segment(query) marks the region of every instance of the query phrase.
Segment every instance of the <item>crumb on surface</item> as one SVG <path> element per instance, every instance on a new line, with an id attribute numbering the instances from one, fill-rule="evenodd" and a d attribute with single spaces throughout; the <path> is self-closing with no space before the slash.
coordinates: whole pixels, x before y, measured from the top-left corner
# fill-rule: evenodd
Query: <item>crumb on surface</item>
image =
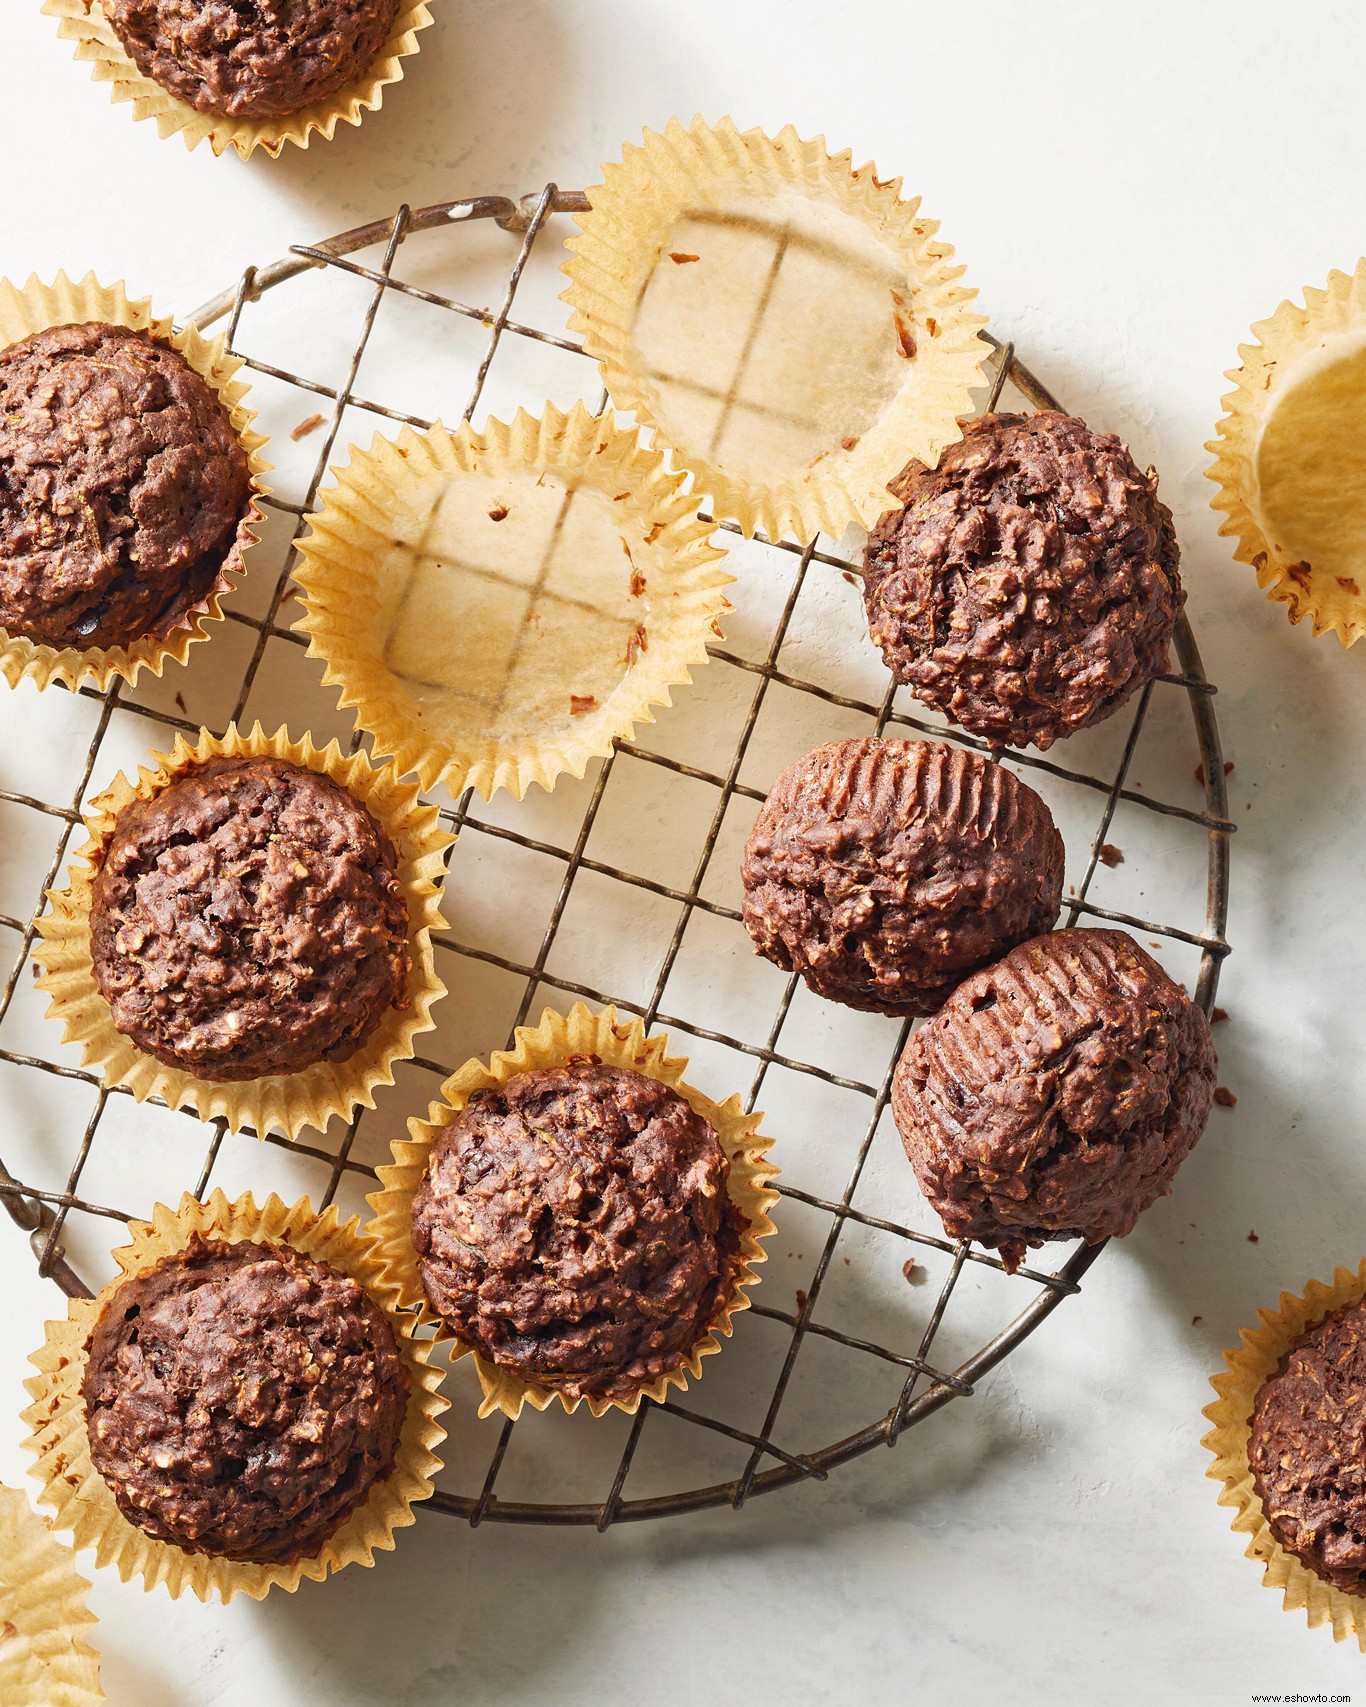
<path id="1" fill-rule="evenodd" d="M 696 262 L 700 260 L 700 255 L 684 252 L 670 252 L 670 258 L 675 264 L 682 265 Z"/>
<path id="2" fill-rule="evenodd" d="M 1213 1007 L 1210 1017 L 1210 1023 L 1215 1024 L 1227 1021 L 1229 1017 L 1227 1010 L 1217 1005 Z"/>
<path id="3" fill-rule="evenodd" d="M 1258 1234 L 1253 1230 L 1249 1230 L 1247 1237 L 1247 1242 L 1255 1244 L 1260 1242 Z"/>
<path id="4" fill-rule="evenodd" d="M 595 695 L 576 695 L 570 694 L 570 709 L 571 715 L 580 715 L 596 709 L 598 703 Z"/>
<path id="5" fill-rule="evenodd" d="M 320 413 L 314 413 L 300 420 L 291 431 L 290 438 L 297 442 L 318 429 L 323 424 L 324 416 Z"/>
<path id="6" fill-rule="evenodd" d="M 1100 847 L 1098 856 L 1101 863 L 1112 868 L 1124 863 L 1124 856 L 1121 849 L 1112 843 L 1105 843 Z"/>
<path id="7" fill-rule="evenodd" d="M 1236 1106 L 1237 1099 L 1234 1093 L 1224 1086 L 1217 1086 L 1213 1094 L 1215 1102 L 1222 1107 L 1231 1109 Z"/>

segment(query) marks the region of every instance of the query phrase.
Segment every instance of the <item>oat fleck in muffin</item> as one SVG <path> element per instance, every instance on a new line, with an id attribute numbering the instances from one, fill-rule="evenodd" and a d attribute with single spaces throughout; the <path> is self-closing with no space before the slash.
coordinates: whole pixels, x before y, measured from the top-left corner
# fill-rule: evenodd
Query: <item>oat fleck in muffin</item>
<path id="1" fill-rule="evenodd" d="M 814 993 L 853 1007 L 895 1014 L 931 1014 L 963 978 L 1023 940 L 1050 929 L 1058 915 L 1064 867 L 1064 847 L 1045 802 L 1012 774 L 984 756 L 932 742 L 865 738 L 825 744 L 784 769 L 763 805 L 743 855 L 744 923 L 759 952 L 785 970 L 798 970 Z"/>
<path id="2" fill-rule="evenodd" d="M 908 1042 L 893 1079 L 893 1116 L 922 1190 L 951 1235 L 998 1249 L 1008 1269 L 1018 1268 L 1027 1247 L 1055 1239 L 1082 1237 L 1092 1243 L 1131 1231 L 1141 1211 L 1170 1190 L 1172 1177 L 1206 1126 L 1215 1084 L 1215 1056 L 1206 1016 L 1131 937 L 1116 930 L 1067 929 L 1023 943 L 996 965 L 969 978 Z"/>
<path id="3" fill-rule="evenodd" d="M 128 1520 L 156 1538 L 189 1551 L 256 1563 L 290 1563 L 314 1553 L 393 1468 L 408 1402 L 409 1378 L 385 1314 L 356 1281 L 286 1246 L 195 1239 L 186 1249 L 129 1278 L 113 1295 L 92 1331 L 83 1388 L 92 1463 Z"/>
<path id="4" fill-rule="evenodd" d="M 93 887 L 91 945 L 95 977 L 118 1029 L 154 1058 L 206 1080 L 243 1080 L 299 1071 L 321 1060 L 344 1061 L 364 1042 L 389 1007 L 404 1007 L 409 963 L 407 910 L 393 845 L 368 810 L 328 777 L 281 759 L 215 758 L 173 779 L 151 799 L 133 802 L 119 814 Z"/>
<path id="5" fill-rule="evenodd" d="M 399 0 L 103 0 L 109 22 L 141 72 L 202 113 L 248 119 L 288 116 L 335 94 L 360 78 L 386 42 L 399 8 Z"/>
<path id="6" fill-rule="evenodd" d="M 1182 599 L 1172 515 L 1157 497 L 1157 476 L 1140 472 L 1121 441 L 1054 410 L 1033 415 L 995 414 L 972 420 L 933 470 L 913 461 L 892 486 L 903 506 L 884 515 L 870 534 L 865 555 L 864 584 L 870 631 L 893 675 L 920 699 L 979 736 L 996 743 L 1046 747 L 1111 715 L 1133 693 L 1167 668 L 1169 644 Z"/>
<path id="7" fill-rule="evenodd" d="M 529 1382 L 557 1389 L 572 1399 L 588 1395 L 622 1400 L 681 1363 L 728 1300 L 738 1274 L 740 1237 L 748 1223 L 728 1193 L 729 1163 L 716 1132 L 679 1093 L 647 1076 L 590 1059 L 516 1074 L 504 1086 L 476 1094 L 437 1139 L 412 1208 L 412 1236 L 427 1297 L 457 1338 Z"/>
<path id="8" fill-rule="evenodd" d="M 1323 1580 L 1351 1595 L 1366 1596 L 1366 1376 L 1366 1301 L 1333 1312 L 1293 1342 L 1279 1370 L 1267 1379 L 1255 1398 L 1247 1458 L 1270 1528 L 1277 1541 Z"/>
<path id="9" fill-rule="evenodd" d="M 85 649 L 127 645 L 144 636 L 165 636 L 211 593 L 223 572 L 239 567 L 249 495 L 248 461 L 227 411 L 210 386 L 175 349 L 144 332 L 102 323 L 52 326 L 0 351 L 0 629 L 44 645 Z"/>

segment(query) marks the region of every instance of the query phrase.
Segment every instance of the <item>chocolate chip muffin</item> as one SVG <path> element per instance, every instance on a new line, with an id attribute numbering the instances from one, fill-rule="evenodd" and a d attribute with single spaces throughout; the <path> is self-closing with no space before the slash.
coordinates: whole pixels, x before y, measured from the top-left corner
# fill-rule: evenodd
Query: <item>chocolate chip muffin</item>
<path id="1" fill-rule="evenodd" d="M 768 795 L 743 853 L 744 924 L 758 951 L 786 971 L 798 971 L 814 993 L 855 1008 L 912 1015 L 932 1013 L 963 978 L 1023 940 L 1050 929 L 1058 914 L 1064 870 L 1064 847 L 1045 802 L 1010 772 L 981 755 L 933 742 L 864 738 L 825 744 L 784 769 Z"/>
<path id="2" fill-rule="evenodd" d="M 91 947 L 95 979 L 118 1029 L 154 1058 L 205 1080 L 243 1080 L 299 1071 L 319 1061 L 344 1061 L 365 1041 L 389 1007 L 404 1007 L 409 964 L 407 908 L 392 843 L 368 810 L 327 776 L 277 758 L 215 758 L 174 778 L 151 799 L 136 801 L 119 813 L 92 890 Z"/>
<path id="3" fill-rule="evenodd" d="M 1206 1126 L 1215 1083 L 1215 1055 L 1205 1015 L 1130 936 L 1115 930 L 1068 929 L 1021 944 L 996 965 L 969 977 L 909 1041 L 893 1077 L 892 1112 L 922 1190 L 951 1235 L 998 1249 L 1008 1269 L 1017 1268 L 1028 1246 L 1079 1236 L 1092 1243 L 1131 1231 L 1141 1211 L 1170 1190 L 1172 1177 Z"/>
<path id="4" fill-rule="evenodd" d="M 1270 1527 L 1277 1541 L 1319 1577 L 1347 1593 L 1366 1597 L 1366 1378 L 1366 1301 L 1333 1312 L 1293 1342 L 1278 1371 L 1265 1382 L 1254 1399 L 1247 1458 Z"/>
<path id="5" fill-rule="evenodd" d="M 248 460 L 223 403 L 176 349 L 143 332 L 103 323 L 52 326 L 0 351 L 0 629 L 44 645 L 84 649 L 127 645 L 144 636 L 164 637 L 210 595 L 223 572 L 239 568 L 249 499 Z"/>
<path id="6" fill-rule="evenodd" d="M 399 9 L 399 0 L 103 0 L 109 22 L 140 71 L 202 113 L 244 119 L 288 116 L 337 93 L 362 76 L 388 38 Z"/>
<path id="7" fill-rule="evenodd" d="M 412 1206 L 412 1238 L 428 1300 L 458 1339 L 525 1379 L 575 1399 L 585 1396 L 624 1400 L 680 1364 L 730 1297 L 738 1275 L 740 1238 L 748 1222 L 728 1196 L 729 1162 L 715 1130 L 676 1091 L 644 1075 L 592 1059 L 516 1074 L 504 1086 L 477 1094 L 438 1137 Z"/>
<path id="8" fill-rule="evenodd" d="M 407 1406 L 409 1378 L 385 1314 L 356 1281 L 285 1246 L 196 1239 L 185 1250 L 126 1280 L 111 1298 L 91 1333 L 83 1390 L 92 1463 L 130 1523 L 187 1551 L 258 1563 L 290 1563 L 314 1553 L 393 1468 Z"/>
<path id="9" fill-rule="evenodd" d="M 922 700 L 973 733 L 995 743 L 1046 747 L 1111 715 L 1129 696 L 1167 668 L 1169 644 L 1182 597 L 1172 516 L 1158 498 L 1156 474 L 1140 472 L 1121 441 L 1054 410 L 1031 415 L 994 414 L 971 421 L 933 470 L 913 461 L 891 487 L 903 506 L 884 514 L 868 538 L 863 582 L 871 635 L 895 678 Z"/>

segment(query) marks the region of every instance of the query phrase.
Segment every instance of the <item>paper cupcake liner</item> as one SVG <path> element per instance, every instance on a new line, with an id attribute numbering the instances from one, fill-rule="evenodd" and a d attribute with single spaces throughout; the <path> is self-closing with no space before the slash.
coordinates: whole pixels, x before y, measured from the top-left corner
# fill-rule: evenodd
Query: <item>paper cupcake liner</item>
<path id="1" fill-rule="evenodd" d="M 140 72 L 108 21 L 98 0 L 44 0 L 42 12 L 57 19 L 59 37 L 75 43 L 75 58 L 91 63 L 93 81 L 110 83 L 113 102 L 132 101 L 135 119 L 154 118 L 161 138 L 179 133 L 189 150 L 206 140 L 216 156 L 232 148 L 245 160 L 257 149 L 277 158 L 287 142 L 306 148 L 315 131 L 330 141 L 339 121 L 359 126 L 363 112 L 380 108 L 384 87 L 403 79 L 402 59 L 418 52 L 417 32 L 433 22 L 425 2 L 401 6 L 385 44 L 365 72 L 352 85 L 293 114 L 251 120 L 203 113 Z"/>
<path id="2" fill-rule="evenodd" d="M 1282 1293 L 1277 1310 L 1258 1308 L 1259 1328 L 1241 1330 L 1241 1347 L 1224 1350 L 1226 1369 L 1210 1379 L 1219 1398 L 1202 1412 L 1214 1426 L 1201 1442 L 1215 1457 L 1206 1474 L 1222 1485 L 1218 1500 L 1235 1511 L 1231 1528 L 1249 1537 L 1245 1555 L 1263 1564 L 1263 1585 L 1281 1591 L 1286 1611 L 1304 1611 L 1311 1628 L 1328 1622 L 1338 1642 L 1352 1635 L 1366 1652 L 1366 1600 L 1346 1594 L 1314 1573 L 1274 1538 L 1248 1460 L 1251 1415 L 1258 1390 L 1278 1369 L 1296 1339 L 1337 1308 L 1358 1303 L 1366 1294 L 1366 1264 L 1364 1260 L 1356 1272 L 1338 1266 L 1329 1285 L 1311 1279 L 1301 1296 Z"/>
<path id="3" fill-rule="evenodd" d="M 29 1472 L 43 1485 L 38 1501 L 54 1510 L 54 1528 L 71 1531 L 75 1548 L 95 1548 L 97 1566 L 115 1565 L 124 1581 L 140 1575 L 146 1590 L 163 1584 L 174 1599 L 189 1588 L 202 1602 L 217 1594 L 226 1604 L 239 1592 L 259 1600 L 277 1584 L 292 1593 L 305 1578 L 317 1581 L 351 1563 L 373 1565 L 375 1552 L 393 1549 L 395 1531 L 414 1522 L 413 1506 L 431 1494 L 444 1428 L 435 1420 L 449 1405 L 438 1392 L 443 1373 L 429 1364 L 430 1341 L 416 1339 L 412 1315 L 400 1309 L 392 1288 L 385 1284 L 374 1242 L 359 1231 L 358 1217 L 342 1224 L 334 1207 L 316 1215 L 307 1198 L 288 1206 L 272 1193 L 259 1208 L 249 1192 L 231 1202 L 216 1190 L 204 1204 L 185 1194 L 177 1211 L 156 1204 L 150 1222 L 130 1222 L 131 1244 L 112 1252 L 123 1273 L 92 1299 L 71 1299 L 66 1320 L 47 1323 L 45 1345 L 29 1359 L 40 1372 L 24 1382 L 33 1402 L 22 1414 L 32 1433 L 24 1445 L 37 1459 Z M 313 1556 L 291 1563 L 256 1564 L 191 1553 L 149 1535 L 125 1519 L 90 1457 L 82 1392 L 90 1334 L 103 1310 L 127 1278 L 186 1248 L 194 1234 L 223 1241 L 284 1244 L 325 1263 L 361 1284 L 386 1314 L 411 1381 L 410 1399 L 394 1467 Z"/>
<path id="4" fill-rule="evenodd" d="M 850 151 L 828 155 L 823 139 L 803 140 L 790 125 L 776 137 L 696 119 L 686 128 L 676 120 L 605 168 L 563 269 L 572 282 L 562 297 L 618 408 L 631 410 L 695 479 L 695 493 L 748 534 L 838 537 L 851 521 L 869 525 L 895 502 L 887 486 L 913 456 L 933 465 L 942 447 L 958 438 L 987 349 L 951 248 L 936 238 L 937 223 L 919 216 L 919 198 L 900 199 L 901 180 L 880 180 L 872 163 L 855 168 Z"/>
<path id="5" fill-rule="evenodd" d="M 175 333 L 170 317 L 155 315 L 149 298 L 129 299 L 122 281 L 105 288 L 91 272 L 76 282 L 60 271 L 50 285 L 32 275 L 22 287 L 0 278 L 0 350 L 48 326 L 100 322 L 148 332 L 177 350 L 212 388 L 224 406 L 249 460 L 251 500 L 213 587 L 164 637 L 145 636 L 123 647 L 57 648 L 0 630 L 0 673 L 12 687 L 25 675 L 33 678 L 41 690 L 55 681 L 72 688 L 89 681 L 101 693 L 117 678 L 133 684 L 144 667 L 159 677 L 168 661 L 183 665 L 193 642 L 206 638 L 204 624 L 222 618 L 221 602 L 242 572 L 242 553 L 257 537 L 252 525 L 262 519 L 257 500 L 271 490 L 262 477 L 272 467 L 262 456 L 268 440 L 251 428 L 256 414 L 244 406 L 249 387 L 238 378 L 244 362 L 226 353 L 224 337 L 206 338 L 193 325 Z"/>
<path id="6" fill-rule="evenodd" d="M 444 928 L 436 886 L 443 873 L 443 852 L 455 839 L 440 828 L 437 808 L 422 803 L 391 767 L 374 767 L 364 754 L 344 757 L 335 741 L 320 751 L 307 735 L 296 744 L 284 728 L 267 737 L 257 723 L 247 735 L 232 725 L 221 739 L 204 732 L 193 748 L 181 735 L 171 754 L 154 754 L 132 784 L 122 775 L 86 809 L 85 822 L 91 838 L 69 868 L 67 890 L 48 892 L 53 908 L 38 921 L 42 940 L 33 951 L 44 970 L 36 986 L 51 997 L 47 1015 L 62 1022 L 65 1041 L 80 1044 L 83 1064 L 97 1068 L 105 1084 L 126 1087 L 139 1102 L 156 1095 L 173 1108 L 192 1108 L 206 1121 L 223 1118 L 232 1130 L 280 1131 L 293 1140 L 306 1126 L 322 1130 L 334 1114 L 347 1119 L 358 1106 L 373 1108 L 375 1088 L 394 1083 L 394 1065 L 414 1055 L 414 1037 L 434 1026 L 429 1009 L 446 990 L 435 969 L 432 932 Z M 398 854 L 398 876 L 408 903 L 410 963 L 406 1009 L 389 1008 L 367 1040 L 345 1061 L 315 1063 L 297 1072 L 244 1081 L 204 1080 L 158 1061 L 117 1030 L 94 977 L 90 943 L 92 885 L 119 812 L 135 799 L 149 799 L 183 772 L 216 756 L 278 757 L 327 776 L 365 806 L 386 830 Z"/>
<path id="7" fill-rule="evenodd" d="M 402 433 L 395 442 L 376 435 L 368 451 L 354 450 L 301 543 L 302 561 L 295 573 L 305 611 L 295 626 L 310 636 L 309 655 L 325 660 L 324 683 L 340 688 L 339 702 L 402 772 L 416 771 L 424 789 L 473 787 L 486 799 L 499 787 L 520 798 L 532 782 L 549 789 L 563 772 L 581 778 L 586 767 L 690 680 L 729 605 L 721 590 L 731 582 L 680 477 L 607 416 L 594 418 L 580 403 L 567 415 L 549 405 L 539 420 L 520 410 L 511 423 Z"/>
<path id="8" fill-rule="evenodd" d="M 413 1117 L 408 1123 L 410 1139 L 392 1141 L 393 1164 L 377 1169 L 382 1189 L 367 1199 L 376 1215 L 368 1230 L 377 1238 L 385 1282 L 397 1288 L 404 1307 L 416 1308 L 422 1323 L 435 1325 L 438 1339 L 452 1342 L 452 1361 L 473 1355 L 482 1389 L 481 1418 L 498 1411 L 515 1420 L 526 1403 L 541 1412 L 557 1400 L 572 1415 L 580 1401 L 557 1390 L 534 1383 L 455 1340 L 426 1297 L 410 1235 L 412 1199 L 421 1182 L 432 1145 L 474 1093 L 505 1084 L 514 1074 L 588 1057 L 641 1073 L 675 1089 L 715 1130 L 730 1161 L 729 1190 L 732 1201 L 748 1219 L 735 1284 L 710 1324 L 679 1365 L 643 1386 L 628 1399 L 584 1398 L 595 1418 L 617 1409 L 634 1415 L 643 1397 L 662 1403 L 671 1387 L 686 1391 L 689 1377 L 700 1378 L 702 1359 L 720 1350 L 720 1337 L 732 1334 L 732 1317 L 748 1307 L 747 1289 L 759 1281 L 754 1269 L 766 1259 L 760 1242 L 775 1230 L 768 1212 L 780 1196 L 770 1185 L 780 1171 L 766 1158 L 772 1139 L 759 1131 L 761 1114 L 745 1114 L 737 1094 L 719 1105 L 683 1081 L 687 1059 L 667 1056 L 668 1040 L 663 1034 L 646 1035 L 642 1021 L 610 1007 L 596 1014 L 580 1001 L 565 1017 L 547 1008 L 537 1028 L 518 1028 L 513 1050 L 493 1053 L 488 1064 L 472 1059 L 445 1082 L 425 1121 Z"/>
<path id="9" fill-rule="evenodd" d="M 56 1541 L 44 1519 L 33 1511 L 23 1490 L 0 1486 L 0 1659 L 0 1700 L 8 1707 L 96 1707 L 106 1699 L 99 1682 L 99 1657 L 84 1635 L 97 1621 L 85 1604 L 89 1583 L 76 1572 L 70 1548 Z"/>
<path id="10" fill-rule="evenodd" d="M 1242 365 L 1226 374 L 1236 387 L 1221 400 L 1226 413 L 1206 447 L 1216 458 L 1206 474 L 1220 489 L 1210 504 L 1227 515 L 1218 532 L 1236 539 L 1235 558 L 1254 567 L 1260 587 L 1286 610 L 1292 624 L 1308 618 L 1315 638 L 1329 629 L 1348 647 L 1366 631 L 1366 530 L 1359 496 L 1366 478 L 1359 397 L 1366 382 L 1366 259 L 1351 273 L 1331 272 L 1325 289 L 1305 288 L 1303 307 L 1287 299 L 1272 316 L 1252 326 L 1257 343 L 1238 346 Z M 1355 357 L 1351 370 L 1337 364 Z"/>

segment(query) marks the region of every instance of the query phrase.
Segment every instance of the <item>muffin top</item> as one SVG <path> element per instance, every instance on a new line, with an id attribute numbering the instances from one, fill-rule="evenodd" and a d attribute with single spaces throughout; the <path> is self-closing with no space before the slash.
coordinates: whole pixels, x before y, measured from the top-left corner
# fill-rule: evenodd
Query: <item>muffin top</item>
<path id="1" fill-rule="evenodd" d="M 299 1071 L 320 1060 L 346 1060 L 366 1038 L 389 1007 L 403 1007 L 409 966 L 407 910 L 394 847 L 368 810 L 329 778 L 291 762 L 268 758 L 215 758 L 176 777 L 149 800 L 135 801 L 119 813 L 93 887 L 91 946 L 95 977 L 118 1029 L 156 1059 L 204 1079 L 241 1080 Z"/>
<path id="2" fill-rule="evenodd" d="M 316 1552 L 393 1466 L 407 1407 L 409 1379 L 386 1315 L 357 1282 L 286 1246 L 204 1240 L 196 1236 L 188 1247 L 121 1284 L 91 1332 L 83 1389 L 92 1462 L 127 1519 L 154 1537 L 189 1551 L 260 1563 L 288 1563 Z"/>
<path id="3" fill-rule="evenodd" d="M 248 119 L 286 116 L 331 96 L 361 76 L 386 42 L 399 8 L 399 0 L 103 0 L 109 22 L 141 72 L 202 113 Z"/>
<path id="4" fill-rule="evenodd" d="M 217 395 L 176 350 L 143 332 L 104 323 L 52 326 L 0 351 L 0 625 L 10 634 L 57 647 L 93 648 L 128 644 L 145 635 L 164 636 L 211 592 L 224 567 L 235 567 L 250 493 L 247 456 Z"/>
<path id="5" fill-rule="evenodd" d="M 478 1093 L 438 1137 L 412 1207 L 412 1236 L 427 1297 L 455 1336 L 493 1361 L 569 1396 L 625 1398 L 680 1363 L 734 1288 L 744 1217 L 728 1196 L 729 1163 L 716 1132 L 679 1093 L 649 1077 L 590 1058 L 515 1075 L 502 1087 Z"/>
<path id="6" fill-rule="evenodd" d="M 882 517 L 868 538 L 863 580 L 871 634 L 893 675 L 920 699 L 988 741 L 1042 747 L 1111 715 L 1132 693 L 1167 668 L 1169 643 L 1182 598 L 1171 514 L 1158 498 L 1155 473 L 1142 474 L 1119 439 L 1054 410 L 1031 415 L 995 414 L 970 421 L 933 470 L 913 461 L 891 487 L 903 505 Z"/>
<path id="7" fill-rule="evenodd" d="M 1278 1542 L 1324 1580 L 1349 1594 L 1366 1595 L 1366 1382 L 1366 1301 L 1335 1311 L 1294 1341 L 1279 1370 L 1264 1383 L 1255 1398 L 1247 1456 L 1269 1525 Z"/>
<path id="8" fill-rule="evenodd" d="M 1171 1178 L 1205 1127 L 1215 1086 L 1215 1056 L 1206 1016 L 1129 935 L 1116 930 L 1068 929 L 1034 939 L 1013 949 L 1001 962 L 968 978 L 909 1041 L 893 1077 L 892 1112 L 922 1190 L 951 1235 L 999 1249 L 1008 1269 L 1017 1267 L 1027 1246 L 1058 1238 L 1083 1237 L 1092 1243 L 1130 1231 L 1142 1210 L 1170 1189 Z"/>
<path id="9" fill-rule="evenodd" d="M 824 744 L 783 770 L 766 799 L 743 853 L 744 923 L 758 951 L 784 969 L 799 971 L 813 992 L 849 1006 L 897 1014 L 933 1013 L 962 978 L 1019 942 L 1049 929 L 1058 916 L 1065 850 L 1045 802 L 1011 773 L 981 755 L 933 742 L 864 738 Z"/>

